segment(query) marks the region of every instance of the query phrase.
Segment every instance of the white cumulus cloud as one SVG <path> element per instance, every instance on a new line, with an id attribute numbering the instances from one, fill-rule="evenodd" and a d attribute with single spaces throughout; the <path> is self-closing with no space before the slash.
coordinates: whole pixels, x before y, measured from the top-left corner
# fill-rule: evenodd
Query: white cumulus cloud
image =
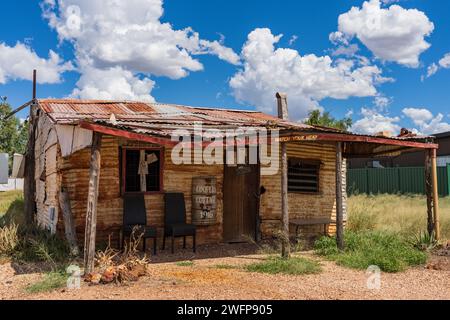
<path id="1" fill-rule="evenodd" d="M 443 132 L 450 131 L 450 124 L 444 121 L 444 114 L 438 113 L 435 117 L 427 108 L 404 108 L 402 111 L 407 117 L 411 119 L 414 124 L 418 127 L 416 130 L 424 134 L 434 134 Z"/>
<path id="2" fill-rule="evenodd" d="M 103 71 L 107 74 L 121 70 L 121 81 L 130 81 L 128 88 L 132 90 L 140 90 L 133 93 L 137 97 L 142 96 L 140 81 L 137 75 L 142 74 L 149 76 L 161 76 L 177 79 L 185 77 L 191 72 L 203 70 L 203 64 L 195 57 L 204 54 L 212 54 L 223 60 L 236 65 L 240 63 L 239 57 L 232 49 L 225 47 L 221 41 L 210 41 L 200 38 L 199 34 L 189 27 L 182 29 L 174 29 L 171 24 L 160 20 L 163 14 L 163 0 L 130 0 L 126 1 L 108 0 L 44 0 L 42 4 L 43 16 L 47 19 L 50 26 L 55 29 L 61 42 L 68 41 L 73 44 L 82 79 L 78 83 L 79 87 L 88 84 L 88 88 L 80 87 L 75 92 L 92 92 L 95 86 L 99 86 L 98 91 L 105 94 L 109 87 L 101 84 L 96 85 L 95 79 L 87 79 Z M 146 81 L 144 88 L 153 87 Z M 111 96 L 117 96 L 117 92 L 110 92 Z"/>
<path id="3" fill-rule="evenodd" d="M 350 60 L 340 59 L 334 61 L 328 56 L 317 56 L 313 54 L 301 55 L 296 50 L 285 48 L 275 48 L 283 35 L 273 35 L 270 29 L 261 28 L 253 30 L 248 36 L 248 41 L 244 44 L 241 54 L 243 62 L 243 68 L 236 73 L 229 82 L 236 100 L 254 105 L 260 110 L 271 113 L 275 113 L 275 92 L 279 91 L 288 93 L 290 114 L 292 119 L 300 119 L 305 117 L 310 109 L 320 108 L 320 101 L 325 98 L 346 99 L 350 97 L 358 97 L 375 96 L 377 93 L 376 84 L 391 80 L 381 76 L 382 72 L 377 66 L 367 65 L 361 66 Z"/>
<path id="4" fill-rule="evenodd" d="M 329 36 L 331 40 L 343 42 L 349 42 L 351 38 L 355 37 L 360 41 L 378 58 L 385 61 L 392 61 L 410 67 L 418 67 L 420 63 L 420 55 L 430 47 L 430 44 L 424 39 L 434 31 L 434 25 L 423 12 L 416 9 L 406 9 L 396 4 L 386 8 L 382 6 L 381 0 L 370 0 L 363 3 L 362 7 L 352 7 L 350 11 L 340 15 L 338 21 L 338 32 Z"/>
<path id="5" fill-rule="evenodd" d="M 385 131 L 389 132 L 393 135 L 398 134 L 401 128 L 398 123 L 401 121 L 400 117 L 392 117 L 386 114 L 382 113 L 375 109 L 367 108 L 361 108 L 361 114 L 362 118 L 355 122 L 351 127 L 351 131 L 358 133 L 367 134 L 371 134 L 373 135 Z"/>
<path id="6" fill-rule="evenodd" d="M 445 54 L 443 58 L 439 60 L 439 65 L 443 68 L 450 68 L 450 53 L 446 53 L 448 54 Z"/>
<path id="7" fill-rule="evenodd" d="M 90 67 L 86 67 L 77 83 L 77 88 L 73 91 L 72 96 L 77 98 L 86 99 L 117 100 L 124 100 L 141 101 L 154 102 L 154 100 L 150 93 L 154 86 L 154 81 L 145 77 L 141 79 L 133 75 L 132 72 L 125 70 L 120 67 L 114 67 L 106 69 L 97 69 Z"/>
<path id="8" fill-rule="evenodd" d="M 38 82 L 42 84 L 52 84 L 61 82 L 61 74 L 74 68 L 70 62 L 64 62 L 55 52 L 50 50 L 48 58 L 41 58 L 29 47 L 22 43 L 18 43 L 14 46 L 9 46 L 4 43 L 0 43 L 0 84 L 4 84 L 11 80 L 32 80 L 32 69 L 36 69 L 38 73 Z"/>
<path id="9" fill-rule="evenodd" d="M 444 68 L 445 69 L 450 69 L 450 53 L 446 53 L 438 62 L 439 63 L 432 63 L 432 64 L 428 66 L 426 75 L 422 76 L 422 81 L 425 79 L 430 77 L 437 73 L 440 69 Z"/>

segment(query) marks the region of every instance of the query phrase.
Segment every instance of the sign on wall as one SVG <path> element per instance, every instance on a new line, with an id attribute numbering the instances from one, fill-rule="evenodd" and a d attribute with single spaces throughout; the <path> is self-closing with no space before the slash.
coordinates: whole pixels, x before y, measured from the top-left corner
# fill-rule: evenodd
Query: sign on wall
<path id="1" fill-rule="evenodd" d="M 216 185 L 217 181 L 215 177 L 194 177 L 192 183 L 192 223 L 198 225 L 211 225 L 216 223 L 216 196 L 217 192 Z"/>
<path id="2" fill-rule="evenodd" d="M 9 169 L 8 164 L 9 157 L 7 153 L 0 153 L 0 184 L 8 184 Z"/>

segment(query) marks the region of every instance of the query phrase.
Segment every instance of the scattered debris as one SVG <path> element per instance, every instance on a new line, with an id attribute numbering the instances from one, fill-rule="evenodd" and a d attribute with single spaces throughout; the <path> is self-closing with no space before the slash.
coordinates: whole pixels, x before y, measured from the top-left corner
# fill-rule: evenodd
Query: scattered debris
<path id="1" fill-rule="evenodd" d="M 85 276 L 85 281 L 93 285 L 115 283 L 121 283 L 133 281 L 137 281 L 139 278 L 148 274 L 148 265 L 150 261 L 145 254 L 141 256 L 138 251 L 137 248 L 142 238 L 142 233 L 137 238 L 135 234 L 136 229 L 134 229 L 131 236 L 130 244 L 125 246 L 123 253 L 110 247 L 110 240 L 107 248 L 103 251 L 97 251 L 95 261 L 96 262 L 95 271 Z"/>

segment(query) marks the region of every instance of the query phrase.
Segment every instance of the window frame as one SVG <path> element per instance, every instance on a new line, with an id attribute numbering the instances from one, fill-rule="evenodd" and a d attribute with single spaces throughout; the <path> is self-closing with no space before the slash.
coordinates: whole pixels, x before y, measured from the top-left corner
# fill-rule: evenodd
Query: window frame
<path id="1" fill-rule="evenodd" d="M 129 146 L 131 147 L 121 147 L 121 171 L 122 169 L 121 176 L 121 195 L 132 194 L 142 194 L 147 195 L 164 194 L 164 181 L 163 177 L 165 160 L 165 149 L 162 147 L 135 147 Z M 159 180 L 159 191 L 148 191 L 144 192 L 140 191 L 136 192 L 126 191 L 126 153 L 130 150 L 135 151 L 139 151 L 143 150 L 148 151 L 159 151 L 160 155 Z"/>
<path id="2" fill-rule="evenodd" d="M 295 194 L 316 195 L 320 195 L 321 193 L 321 180 L 320 178 L 323 165 L 323 161 L 319 159 L 304 158 L 294 157 L 288 157 L 287 180 L 288 184 L 288 194 L 290 193 Z M 289 171 L 290 165 L 289 167 L 290 160 L 294 160 L 294 159 L 300 162 L 311 163 L 309 164 L 317 165 L 318 167 L 317 182 L 317 191 L 297 191 L 289 190 Z"/>

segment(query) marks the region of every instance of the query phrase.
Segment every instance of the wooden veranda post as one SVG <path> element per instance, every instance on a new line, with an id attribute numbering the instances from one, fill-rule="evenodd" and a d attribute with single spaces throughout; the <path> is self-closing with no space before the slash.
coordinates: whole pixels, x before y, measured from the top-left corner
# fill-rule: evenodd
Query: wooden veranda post
<path id="1" fill-rule="evenodd" d="M 433 201 L 433 193 L 432 170 L 431 152 L 428 148 L 425 152 L 425 186 L 427 205 L 427 230 L 430 235 L 434 232 L 434 224 Z"/>
<path id="2" fill-rule="evenodd" d="M 432 149 L 430 150 L 431 156 L 432 181 L 433 197 L 433 205 L 434 227 L 435 236 L 436 240 L 440 240 L 440 228 L 439 205 L 438 185 L 437 170 L 437 158 L 436 160 L 437 154 L 436 149 Z"/>
<path id="3" fill-rule="evenodd" d="M 282 229 L 282 258 L 289 258 L 290 256 L 289 226 L 289 217 L 288 194 L 288 168 L 287 147 L 286 143 L 281 143 L 281 193 Z M 288 116 L 287 95 L 282 93 L 277 93 L 276 96 L 278 103 L 278 115 L 280 119 L 288 120 Z"/>
<path id="4" fill-rule="evenodd" d="M 343 211 L 344 213 L 343 206 L 343 177 L 342 168 L 343 164 L 342 149 L 342 142 L 337 142 L 336 147 L 336 237 L 337 245 L 338 249 L 343 250 L 344 248 L 344 242 Z"/>
<path id="5" fill-rule="evenodd" d="M 33 72 L 33 99 L 30 107 L 29 120 L 29 127 L 27 149 L 25 156 L 24 188 L 24 211 L 26 224 L 28 225 L 33 224 L 36 207 L 35 195 L 36 193 L 35 166 L 35 141 L 37 122 L 37 112 L 36 89 L 36 69 Z"/>
<path id="6" fill-rule="evenodd" d="M 100 174 L 101 164 L 101 152 L 100 154 L 102 134 L 94 132 L 91 150 L 90 170 L 89 179 L 89 185 L 86 216 L 85 238 L 84 253 L 84 271 L 86 275 L 92 272 L 94 268 L 96 233 L 97 210 L 98 194 Z"/>

